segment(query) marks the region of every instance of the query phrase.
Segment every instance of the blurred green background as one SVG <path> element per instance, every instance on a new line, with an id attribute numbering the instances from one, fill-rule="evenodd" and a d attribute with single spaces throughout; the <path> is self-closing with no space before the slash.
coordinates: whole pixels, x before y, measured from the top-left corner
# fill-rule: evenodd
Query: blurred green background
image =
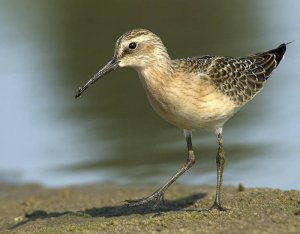
<path id="1" fill-rule="evenodd" d="M 225 147 L 227 159 L 225 169 L 224 183 L 291 189 L 300 189 L 299 154 L 299 141 L 300 59 L 299 0 L 210 1 L 127 1 L 21 0 L 0 0 L 0 49 L 1 99 L 0 180 L 19 183 L 35 182 L 50 186 L 61 186 L 99 181 L 111 181 L 119 183 L 148 183 L 163 184 L 186 160 L 186 147 L 181 128 L 177 129 L 160 119 L 151 108 L 135 71 L 130 69 L 119 69 L 98 82 L 79 99 L 74 98 L 77 88 L 83 84 L 112 57 L 116 39 L 126 31 L 142 27 L 152 31 L 161 37 L 172 58 L 210 54 L 234 56 L 241 56 L 275 48 L 281 43 L 296 40 L 288 48 L 285 59 L 274 73 L 262 92 L 224 126 Z M 179 179 L 181 183 L 204 184 L 215 184 L 216 177 L 215 158 L 217 148 L 214 134 L 207 131 L 198 131 L 193 134 L 197 161 L 196 166 Z"/>

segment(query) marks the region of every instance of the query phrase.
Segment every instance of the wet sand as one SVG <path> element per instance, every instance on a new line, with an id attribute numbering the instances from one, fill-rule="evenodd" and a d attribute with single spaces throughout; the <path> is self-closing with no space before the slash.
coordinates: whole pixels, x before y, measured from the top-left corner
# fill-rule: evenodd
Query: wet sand
<path id="1" fill-rule="evenodd" d="M 274 189 L 246 189 L 241 186 L 237 188 L 233 187 L 224 187 L 222 196 L 223 204 L 228 210 L 224 212 L 200 210 L 208 207 L 212 204 L 216 188 L 208 186 L 197 186 L 175 185 L 168 190 L 165 197 L 165 203 L 160 205 L 154 212 L 149 205 L 137 207 L 126 207 L 124 200 L 144 197 L 154 191 L 158 186 L 122 186 L 114 184 L 98 184 L 66 188 L 54 189 L 45 188 L 38 185 L 13 185 L 0 183 L 0 233 L 131 233 L 257 233 L 300 233 L 300 191 L 293 190 L 285 191 Z"/>

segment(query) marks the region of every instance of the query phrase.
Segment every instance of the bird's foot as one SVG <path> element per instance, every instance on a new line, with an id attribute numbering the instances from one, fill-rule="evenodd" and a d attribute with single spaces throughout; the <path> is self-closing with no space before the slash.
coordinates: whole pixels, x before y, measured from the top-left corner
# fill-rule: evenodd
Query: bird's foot
<path id="1" fill-rule="evenodd" d="M 221 211 L 226 211 L 229 209 L 222 207 L 220 203 L 215 201 L 211 207 L 209 209 L 210 211 L 215 209 Z"/>
<path id="2" fill-rule="evenodd" d="M 128 206 L 131 207 L 142 205 L 152 201 L 155 201 L 154 206 L 153 204 L 152 210 L 155 210 L 158 205 L 161 201 L 164 203 L 164 192 L 160 191 L 156 191 L 151 195 L 145 198 L 140 199 L 126 200 Z"/>

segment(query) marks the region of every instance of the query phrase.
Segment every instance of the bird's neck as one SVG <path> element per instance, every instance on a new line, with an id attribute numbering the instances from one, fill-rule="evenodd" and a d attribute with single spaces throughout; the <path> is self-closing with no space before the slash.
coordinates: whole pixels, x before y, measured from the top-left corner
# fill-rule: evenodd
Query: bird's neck
<path id="1" fill-rule="evenodd" d="M 170 59 L 160 59 L 162 60 L 157 60 L 151 64 L 143 68 L 138 70 L 140 80 L 149 88 L 153 88 L 160 85 L 164 85 L 168 80 L 172 79 L 173 69 L 172 63 Z"/>
<path id="2" fill-rule="evenodd" d="M 167 53 L 163 56 L 160 56 L 155 59 L 154 59 L 145 66 L 142 67 L 138 69 L 138 71 L 140 78 L 146 80 L 144 81 L 149 82 L 152 80 L 163 80 L 170 79 L 172 76 L 174 72 L 174 67 L 172 61 Z"/>

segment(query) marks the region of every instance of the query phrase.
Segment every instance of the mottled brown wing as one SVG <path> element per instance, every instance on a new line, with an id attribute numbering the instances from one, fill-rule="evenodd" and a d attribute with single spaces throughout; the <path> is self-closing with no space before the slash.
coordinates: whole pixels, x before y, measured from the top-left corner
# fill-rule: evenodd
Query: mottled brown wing
<path id="1" fill-rule="evenodd" d="M 262 89 L 263 85 L 277 66 L 283 57 L 286 48 L 286 44 L 282 44 L 277 48 L 269 51 L 248 56 L 249 57 L 236 58 L 212 56 L 204 56 L 197 59 L 197 65 L 200 72 L 208 75 L 217 89 L 231 98 L 236 104 L 242 104 L 250 100 Z"/>

